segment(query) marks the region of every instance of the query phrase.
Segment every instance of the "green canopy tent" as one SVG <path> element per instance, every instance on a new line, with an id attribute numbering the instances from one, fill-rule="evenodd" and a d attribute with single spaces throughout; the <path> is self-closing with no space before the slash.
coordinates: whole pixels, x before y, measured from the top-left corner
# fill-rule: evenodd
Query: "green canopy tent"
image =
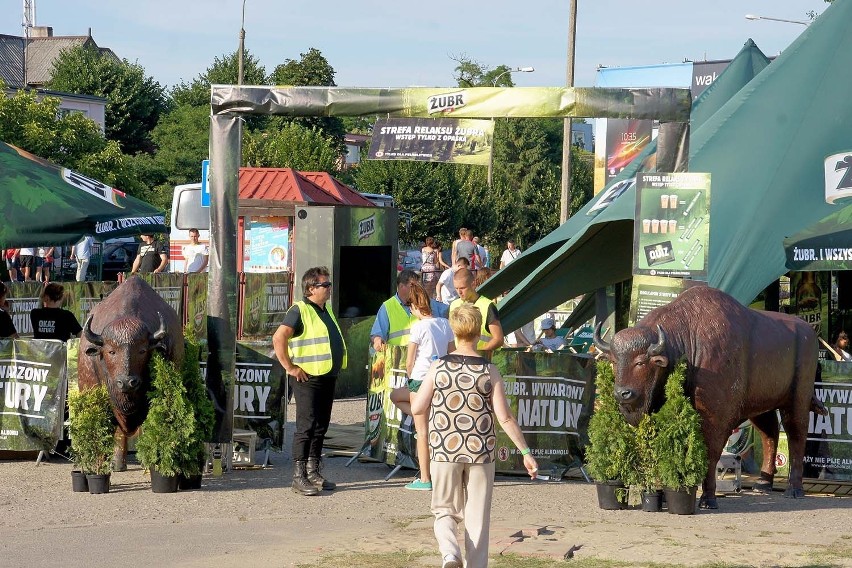
<path id="1" fill-rule="evenodd" d="M 500 305 L 501 319 L 507 330 L 568 299 L 601 287 L 623 281 L 631 277 L 633 226 L 635 211 L 635 187 L 631 180 L 656 153 L 656 139 L 603 191 L 561 226 L 542 240 L 543 246 L 536 245 L 484 284 L 481 291 L 487 295 L 519 283 Z M 748 40 L 739 53 L 713 84 L 700 95 L 693 105 L 691 114 L 692 136 L 737 93 L 768 65 L 769 61 L 752 40 Z M 549 253 L 543 261 L 539 255 Z M 528 256 L 526 264 L 519 263 Z"/>
<path id="2" fill-rule="evenodd" d="M 852 205 L 848 205 L 829 215 L 803 230 L 783 240 L 786 257 L 786 267 L 791 270 L 800 271 L 809 271 L 852 270 Z"/>
<path id="3" fill-rule="evenodd" d="M 639 155 L 624 168 L 608 186 L 594 197 L 574 215 L 552 232 L 530 247 L 510 265 L 496 274 L 483 285 L 482 292 L 488 295 L 495 295 L 515 286 L 550 257 L 562 245 L 573 237 L 590 222 L 606 203 L 620 197 L 627 190 L 631 189 L 633 180 L 639 171 L 651 171 L 656 163 L 657 139 L 648 144 Z M 757 74 L 769 64 L 769 60 L 750 38 L 737 55 L 714 83 L 698 97 L 693 104 L 690 116 L 691 129 L 698 128 Z"/>
<path id="4" fill-rule="evenodd" d="M 0 224 L 0 245 L 5 248 L 28 247 L 39 245 L 59 245 L 77 242 L 83 235 L 91 235 L 100 240 L 149 232 L 166 232 L 164 212 L 144 202 L 78 173 L 51 163 L 14 146 L 0 142 L 0 206 L 3 212 L 4 223 Z"/>

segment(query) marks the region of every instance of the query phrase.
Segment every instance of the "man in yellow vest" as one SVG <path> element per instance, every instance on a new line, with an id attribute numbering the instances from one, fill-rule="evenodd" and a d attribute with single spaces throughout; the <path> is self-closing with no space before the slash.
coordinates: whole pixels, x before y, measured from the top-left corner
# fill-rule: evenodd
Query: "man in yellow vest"
<path id="1" fill-rule="evenodd" d="M 410 312 L 410 284 L 421 280 L 415 271 L 409 270 L 402 270 L 397 277 L 397 293 L 382 304 L 378 311 L 376 319 L 371 329 L 371 340 L 374 350 L 383 351 L 385 345 L 407 346 L 409 342 L 410 326 L 416 319 Z M 434 316 L 448 318 L 448 309 L 446 305 L 431 299 L 430 304 Z"/>
<path id="2" fill-rule="evenodd" d="M 286 373 L 294 378 L 293 391 L 296 404 L 296 424 L 292 448 L 294 462 L 293 491 L 302 495 L 317 495 L 320 490 L 332 490 L 337 486 L 322 477 L 320 471 L 323 442 L 330 421 L 337 374 L 347 366 L 347 351 L 339 326 L 329 303 L 332 284 L 329 280 L 329 270 L 325 267 L 315 267 L 307 270 L 302 278 L 303 300 L 293 303 L 273 337 L 274 350 Z"/>
<path id="3" fill-rule="evenodd" d="M 450 304 L 450 314 L 456 308 L 464 303 L 474 304 L 479 310 L 482 316 L 482 325 L 480 338 L 477 344 L 477 350 L 482 353 L 486 358 L 490 358 L 492 352 L 499 347 L 503 346 L 504 340 L 504 335 L 497 308 L 494 302 L 490 299 L 477 293 L 473 285 L 474 275 L 470 270 L 463 268 L 454 273 L 453 282 L 459 297 Z"/>

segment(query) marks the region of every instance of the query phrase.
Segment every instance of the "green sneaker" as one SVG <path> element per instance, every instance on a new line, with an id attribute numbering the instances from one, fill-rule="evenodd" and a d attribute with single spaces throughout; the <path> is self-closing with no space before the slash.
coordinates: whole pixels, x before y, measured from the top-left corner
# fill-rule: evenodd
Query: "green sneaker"
<path id="1" fill-rule="evenodd" d="M 405 485 L 405 489 L 419 491 L 432 491 L 432 482 L 422 482 L 419 478 L 415 478 L 415 480 Z"/>

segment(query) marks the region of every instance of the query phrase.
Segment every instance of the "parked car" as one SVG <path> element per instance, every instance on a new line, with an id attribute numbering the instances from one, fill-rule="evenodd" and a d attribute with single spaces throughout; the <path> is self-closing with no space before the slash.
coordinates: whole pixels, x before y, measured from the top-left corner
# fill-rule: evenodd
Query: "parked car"
<path id="1" fill-rule="evenodd" d="M 421 270 L 422 262 L 422 255 L 420 250 L 405 250 L 403 251 L 399 251 L 398 256 L 398 271 L 400 272 L 407 269 L 419 272 Z"/>
<path id="2" fill-rule="evenodd" d="M 101 280 L 106 281 L 117 281 L 119 273 L 130 272 L 139 248 L 140 242 L 107 242 L 102 245 L 102 267 Z M 74 280 L 77 266 L 77 262 L 64 258 L 61 275 L 61 280 Z M 87 280 L 97 280 L 98 269 L 101 259 L 95 254 L 91 259 L 87 274 Z"/>

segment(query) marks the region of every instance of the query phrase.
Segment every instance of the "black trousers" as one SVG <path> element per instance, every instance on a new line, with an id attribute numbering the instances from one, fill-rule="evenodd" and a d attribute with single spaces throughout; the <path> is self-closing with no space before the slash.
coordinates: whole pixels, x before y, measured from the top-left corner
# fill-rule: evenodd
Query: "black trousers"
<path id="1" fill-rule="evenodd" d="M 320 458 L 324 440 L 330 421 L 337 376 L 324 376 L 310 377 L 308 381 L 304 382 L 293 381 L 293 392 L 296 404 L 296 426 L 293 439 L 293 460 L 305 460 L 309 458 Z"/>

